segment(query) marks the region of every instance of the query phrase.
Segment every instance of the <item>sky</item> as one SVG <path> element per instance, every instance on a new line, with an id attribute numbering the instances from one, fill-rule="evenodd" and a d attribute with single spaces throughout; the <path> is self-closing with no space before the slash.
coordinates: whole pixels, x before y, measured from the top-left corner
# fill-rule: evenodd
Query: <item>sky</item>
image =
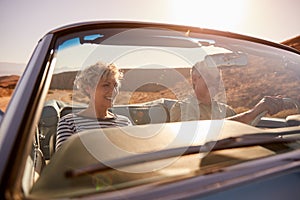
<path id="1" fill-rule="evenodd" d="M 136 21 L 157 22 L 190 25 L 205 28 L 228 31 L 256 37 L 276 42 L 281 42 L 294 37 L 300 35 L 300 14 L 299 10 L 300 6 L 300 0 L 0 0 L 0 62 L 19 63 L 26 64 L 29 60 L 32 53 L 39 40 L 48 32 L 54 29 L 68 24 L 86 21 L 107 20 L 117 20 Z"/>

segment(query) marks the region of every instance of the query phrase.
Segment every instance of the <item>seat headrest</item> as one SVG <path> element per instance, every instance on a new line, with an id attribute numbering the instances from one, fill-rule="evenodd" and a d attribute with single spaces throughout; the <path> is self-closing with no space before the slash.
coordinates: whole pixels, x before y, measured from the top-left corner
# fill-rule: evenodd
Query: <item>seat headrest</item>
<path id="1" fill-rule="evenodd" d="M 60 112 L 61 108 L 60 107 L 59 102 L 58 102 L 54 100 L 49 100 L 51 101 L 47 101 L 44 106 L 42 112 L 39 124 L 41 126 L 45 126 L 47 127 L 52 126 L 56 126 L 56 125 L 58 122 L 60 116 Z"/>

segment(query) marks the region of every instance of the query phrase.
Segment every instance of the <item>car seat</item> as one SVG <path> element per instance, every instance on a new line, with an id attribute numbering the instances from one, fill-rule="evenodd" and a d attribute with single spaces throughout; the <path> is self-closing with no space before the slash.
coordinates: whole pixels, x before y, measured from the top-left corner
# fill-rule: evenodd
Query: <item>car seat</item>
<path id="1" fill-rule="evenodd" d="M 39 132 L 40 132 L 39 136 L 41 149 L 44 156 L 46 160 L 49 160 L 51 156 L 55 150 L 56 136 L 57 124 L 59 120 L 60 116 L 60 112 L 63 106 L 63 103 L 59 101 L 54 100 L 50 100 L 45 103 L 45 104 L 42 111 L 41 117 L 39 123 Z"/>

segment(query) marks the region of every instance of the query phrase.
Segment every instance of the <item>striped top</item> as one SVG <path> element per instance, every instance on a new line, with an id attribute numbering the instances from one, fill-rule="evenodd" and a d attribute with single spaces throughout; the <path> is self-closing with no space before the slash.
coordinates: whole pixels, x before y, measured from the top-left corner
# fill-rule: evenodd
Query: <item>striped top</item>
<path id="1" fill-rule="evenodd" d="M 126 117 L 125 116 L 113 114 L 115 116 L 112 118 L 104 119 L 100 119 L 89 117 L 81 116 L 75 113 L 71 113 L 66 115 L 61 118 L 58 124 L 57 130 L 56 141 L 56 151 L 60 148 L 63 143 L 72 135 L 84 130 L 93 129 L 116 127 L 128 126 L 132 125 L 131 121 Z"/>

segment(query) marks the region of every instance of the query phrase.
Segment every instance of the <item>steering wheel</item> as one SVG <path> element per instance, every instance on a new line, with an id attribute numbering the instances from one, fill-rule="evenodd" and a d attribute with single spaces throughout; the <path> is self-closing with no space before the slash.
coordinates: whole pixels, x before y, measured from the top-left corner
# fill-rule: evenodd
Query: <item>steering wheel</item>
<path id="1" fill-rule="evenodd" d="M 300 106 L 299 102 L 293 99 L 289 98 L 284 98 L 282 99 L 284 104 L 286 103 L 290 103 L 294 105 L 297 109 L 299 114 L 300 112 Z M 263 112 L 256 116 L 256 118 L 250 123 L 252 126 L 256 126 L 261 119 L 261 118 L 267 114 L 267 111 L 263 111 Z"/>

